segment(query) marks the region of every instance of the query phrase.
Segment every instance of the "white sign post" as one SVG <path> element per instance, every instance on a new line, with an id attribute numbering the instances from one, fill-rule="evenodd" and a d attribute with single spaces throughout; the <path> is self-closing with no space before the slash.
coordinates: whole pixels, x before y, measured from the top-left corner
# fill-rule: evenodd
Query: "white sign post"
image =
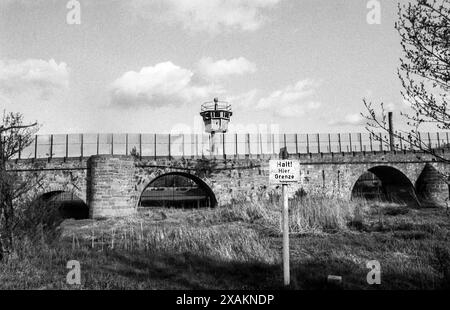
<path id="1" fill-rule="evenodd" d="M 300 181 L 300 164 L 298 160 L 285 160 L 270 160 L 269 165 L 270 170 L 269 179 L 269 183 L 272 185 L 282 185 L 283 207 L 282 211 L 283 227 L 283 261 L 284 281 L 284 285 L 286 286 L 290 285 L 289 249 L 289 221 L 288 198 L 288 193 L 287 188 L 288 184 L 296 183 Z"/>

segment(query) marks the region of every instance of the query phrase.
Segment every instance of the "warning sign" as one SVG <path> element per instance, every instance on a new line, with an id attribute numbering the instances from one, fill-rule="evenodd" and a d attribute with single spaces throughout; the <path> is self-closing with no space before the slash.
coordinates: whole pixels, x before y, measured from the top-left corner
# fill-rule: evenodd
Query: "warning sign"
<path id="1" fill-rule="evenodd" d="M 269 178 L 269 183 L 272 185 L 278 185 L 294 183 L 300 182 L 300 164 L 298 160 L 270 160 L 269 167 L 270 171 Z"/>

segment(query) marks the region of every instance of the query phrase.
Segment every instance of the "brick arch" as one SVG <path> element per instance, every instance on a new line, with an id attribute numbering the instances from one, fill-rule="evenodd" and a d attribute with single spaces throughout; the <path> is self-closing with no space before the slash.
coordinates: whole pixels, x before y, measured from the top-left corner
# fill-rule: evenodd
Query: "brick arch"
<path id="1" fill-rule="evenodd" d="M 51 184 L 47 187 L 44 187 L 34 193 L 35 194 L 37 198 L 41 197 L 46 194 L 56 192 L 67 192 L 72 193 L 78 197 L 80 199 L 87 205 L 85 189 L 80 189 L 76 188 L 73 184 L 67 184 L 66 186 L 56 185 Z"/>
<path id="2" fill-rule="evenodd" d="M 145 185 L 141 191 L 139 197 L 137 201 L 137 205 L 138 205 L 141 197 L 146 188 L 152 184 L 152 183 L 161 178 L 166 176 L 175 175 L 182 176 L 192 180 L 193 181 L 197 184 L 204 190 L 206 191 L 208 195 L 212 198 L 212 204 L 211 202 L 212 207 L 218 206 L 217 205 L 218 201 L 215 194 L 211 188 L 206 182 L 196 175 L 194 174 L 184 172 L 176 171 L 171 171 L 173 172 L 169 172 L 161 174 L 157 176 Z"/>
<path id="3" fill-rule="evenodd" d="M 383 164 L 367 166 L 363 167 L 353 174 L 351 185 L 349 192 L 349 198 L 351 199 L 353 195 L 353 190 L 360 177 L 366 172 L 370 172 L 379 178 L 386 188 L 390 188 L 395 187 L 398 189 L 394 191 L 398 199 L 399 198 L 410 199 L 418 203 L 417 193 L 415 186 L 416 172 L 407 171 L 402 165 L 397 165 L 387 164 Z M 400 187 L 403 190 L 397 192 Z M 403 191 L 406 193 L 401 193 Z"/>
<path id="4" fill-rule="evenodd" d="M 176 174 L 184 176 L 191 179 L 205 187 L 211 194 L 214 198 L 217 205 L 218 200 L 214 191 L 214 184 L 210 178 L 200 177 L 195 171 L 191 170 L 180 169 L 174 168 L 138 168 L 136 172 L 136 179 L 135 194 L 136 196 L 135 207 L 139 206 L 139 201 L 142 194 L 145 189 L 155 180 L 165 175 L 170 175 Z"/>

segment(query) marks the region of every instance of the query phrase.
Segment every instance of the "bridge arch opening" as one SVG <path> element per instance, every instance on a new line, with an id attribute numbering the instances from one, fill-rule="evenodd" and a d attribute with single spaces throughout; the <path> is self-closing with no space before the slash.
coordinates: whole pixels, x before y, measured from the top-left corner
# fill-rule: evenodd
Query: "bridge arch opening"
<path id="1" fill-rule="evenodd" d="M 44 210 L 51 214 L 55 211 L 58 212 L 54 215 L 62 219 L 73 219 L 77 220 L 89 218 L 89 208 L 84 201 L 74 194 L 75 193 L 64 191 L 52 191 L 43 194 L 35 200 L 35 204 L 44 211 Z"/>
<path id="2" fill-rule="evenodd" d="M 424 167 L 415 184 L 416 191 L 422 203 L 422 207 L 430 207 L 445 206 L 445 200 L 449 197 L 450 189 L 450 185 L 447 184 L 447 175 L 440 173 L 431 163 L 427 163 Z"/>
<path id="3" fill-rule="evenodd" d="M 375 200 L 406 204 L 410 204 L 417 205 L 418 202 L 414 186 L 406 175 L 396 168 L 388 166 L 377 166 L 371 168 L 362 174 L 355 183 L 352 189 L 351 197 L 369 200 Z"/>
<path id="4" fill-rule="evenodd" d="M 141 195 L 139 200 L 138 207 L 157 207 L 180 208 L 203 208 L 214 207 L 218 204 L 216 198 L 210 187 L 201 179 L 189 173 L 178 172 L 174 172 L 161 175 L 154 179 L 146 186 Z"/>

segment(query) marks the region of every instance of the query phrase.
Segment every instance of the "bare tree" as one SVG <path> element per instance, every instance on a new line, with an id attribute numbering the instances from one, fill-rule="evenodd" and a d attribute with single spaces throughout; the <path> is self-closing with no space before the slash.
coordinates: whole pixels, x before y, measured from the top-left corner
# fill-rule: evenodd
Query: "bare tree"
<path id="1" fill-rule="evenodd" d="M 25 193 L 30 190 L 31 184 L 28 180 L 21 180 L 14 174 L 7 172 L 7 162 L 13 158 L 25 148 L 31 144 L 34 136 L 38 129 L 37 123 L 29 124 L 24 124 L 23 115 L 19 113 L 8 113 L 4 112 L 0 129 L 0 260 L 3 260 L 7 255 L 11 253 L 13 245 L 14 213 L 15 207 L 14 202 Z"/>
<path id="2" fill-rule="evenodd" d="M 450 88 L 450 0 L 417 0 L 404 6 L 399 4 L 398 11 L 399 20 L 395 26 L 400 36 L 403 53 L 398 71 L 398 75 L 402 85 L 402 96 L 412 109 L 410 113 L 401 112 L 402 117 L 406 120 L 407 128 L 394 131 L 394 138 L 401 141 L 415 149 L 431 154 L 440 160 L 449 163 L 450 161 L 438 152 L 430 145 L 423 141 L 419 131 L 425 123 L 435 125 L 437 129 L 450 130 L 450 112 L 447 105 Z M 361 114 L 368 120 L 366 128 L 376 139 L 389 144 L 389 135 L 380 136 L 375 134 L 375 130 L 381 129 L 388 132 L 389 128 L 387 117 L 387 112 L 383 104 L 375 105 L 365 99 L 363 101 L 368 114 Z"/>

